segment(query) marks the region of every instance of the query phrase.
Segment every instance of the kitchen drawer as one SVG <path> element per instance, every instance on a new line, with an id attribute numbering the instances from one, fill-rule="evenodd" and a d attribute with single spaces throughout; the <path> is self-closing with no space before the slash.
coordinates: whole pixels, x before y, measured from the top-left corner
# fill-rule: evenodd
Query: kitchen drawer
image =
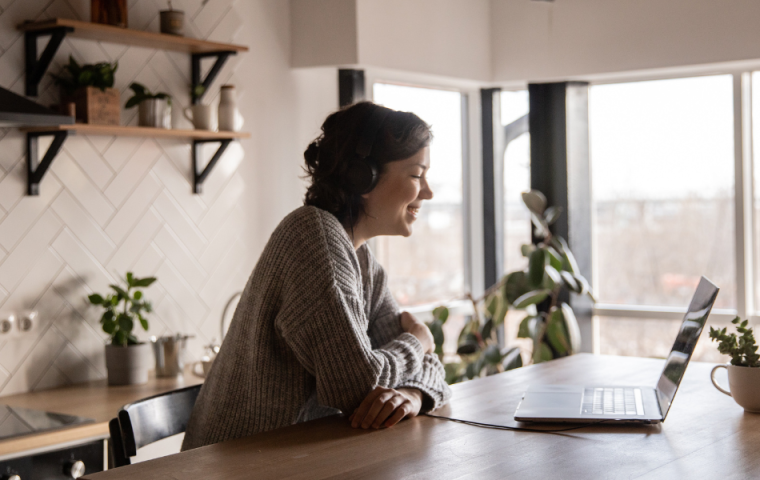
<path id="1" fill-rule="evenodd" d="M 84 464 L 86 475 L 105 470 L 104 459 L 104 440 L 97 441 L 56 450 L 0 461 L 0 479 L 6 479 L 15 474 L 19 476 L 21 480 L 59 480 L 77 478 L 72 476 L 71 467 L 75 462 L 80 461 Z"/>

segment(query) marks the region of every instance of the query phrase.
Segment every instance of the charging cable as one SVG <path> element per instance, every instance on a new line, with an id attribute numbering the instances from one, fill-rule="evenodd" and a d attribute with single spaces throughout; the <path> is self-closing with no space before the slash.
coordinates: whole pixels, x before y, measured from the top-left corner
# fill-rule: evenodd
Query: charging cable
<path id="1" fill-rule="evenodd" d="M 609 421 L 610 420 L 602 420 L 562 429 L 549 430 L 541 429 L 536 429 L 521 427 L 516 427 L 483 423 L 467 420 L 459 419 L 426 413 L 421 414 L 432 418 L 436 418 L 478 427 L 488 428 L 502 430 L 545 433 L 554 433 L 580 429 Z"/>

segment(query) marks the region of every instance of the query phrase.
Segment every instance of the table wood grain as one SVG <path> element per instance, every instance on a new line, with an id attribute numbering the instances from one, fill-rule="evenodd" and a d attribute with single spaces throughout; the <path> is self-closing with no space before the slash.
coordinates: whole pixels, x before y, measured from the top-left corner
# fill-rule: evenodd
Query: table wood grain
<path id="1" fill-rule="evenodd" d="M 187 367 L 183 376 L 175 378 L 150 378 L 147 384 L 123 386 L 108 386 L 106 379 L 66 387 L 1 397 L 0 404 L 72 415 L 93 419 L 94 423 L 73 426 L 54 431 L 45 432 L 7 439 L 0 441 L 0 458 L 7 458 L 17 453 L 90 439 L 105 438 L 109 435 L 108 422 L 115 417 L 121 407 L 136 400 L 176 389 L 201 383 L 204 379 L 194 376 Z"/>
<path id="2" fill-rule="evenodd" d="M 760 478 L 760 415 L 747 413 L 730 398 L 717 391 L 708 380 L 712 364 L 691 363 L 665 423 L 657 426 L 601 425 L 560 433 L 515 432 L 475 427 L 422 416 L 383 430 L 352 429 L 342 416 L 329 417 L 87 476 L 90 480 L 114 480 L 132 478 L 170 479 L 187 478 L 220 479 L 278 478 L 309 479 L 325 478 L 454 479 L 458 478 L 597 479 Z M 529 384 L 572 384 L 655 385 L 663 364 L 662 360 L 582 354 L 452 386 L 453 400 L 435 414 L 483 422 L 519 426 L 512 417 L 523 392 Z"/>

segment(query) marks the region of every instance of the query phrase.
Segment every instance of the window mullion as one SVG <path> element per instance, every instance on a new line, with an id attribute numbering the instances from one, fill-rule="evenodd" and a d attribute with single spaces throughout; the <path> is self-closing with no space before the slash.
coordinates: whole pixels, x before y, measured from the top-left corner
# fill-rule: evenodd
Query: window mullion
<path id="1" fill-rule="evenodd" d="M 754 313 L 753 269 L 753 190 L 752 153 L 751 76 L 749 72 L 733 74 L 734 126 L 735 180 L 735 242 L 736 264 L 737 300 L 737 314 L 743 318 Z"/>

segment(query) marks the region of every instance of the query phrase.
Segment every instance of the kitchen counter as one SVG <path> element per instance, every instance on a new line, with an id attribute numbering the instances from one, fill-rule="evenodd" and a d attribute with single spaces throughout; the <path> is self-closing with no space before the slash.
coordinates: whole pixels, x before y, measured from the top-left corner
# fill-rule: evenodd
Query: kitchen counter
<path id="1" fill-rule="evenodd" d="M 0 440 L 0 459 L 13 458 L 16 454 L 41 451 L 54 447 L 61 447 L 86 441 L 102 439 L 109 436 L 108 422 L 114 417 L 122 406 L 140 399 L 184 387 L 202 383 L 203 379 L 192 374 L 188 365 L 183 376 L 178 378 L 150 378 L 147 384 L 128 386 L 108 386 L 105 379 L 71 386 L 9 396 L 0 397 L 0 404 L 79 416 L 94 419 L 94 423 L 76 425 L 58 430 Z"/>

